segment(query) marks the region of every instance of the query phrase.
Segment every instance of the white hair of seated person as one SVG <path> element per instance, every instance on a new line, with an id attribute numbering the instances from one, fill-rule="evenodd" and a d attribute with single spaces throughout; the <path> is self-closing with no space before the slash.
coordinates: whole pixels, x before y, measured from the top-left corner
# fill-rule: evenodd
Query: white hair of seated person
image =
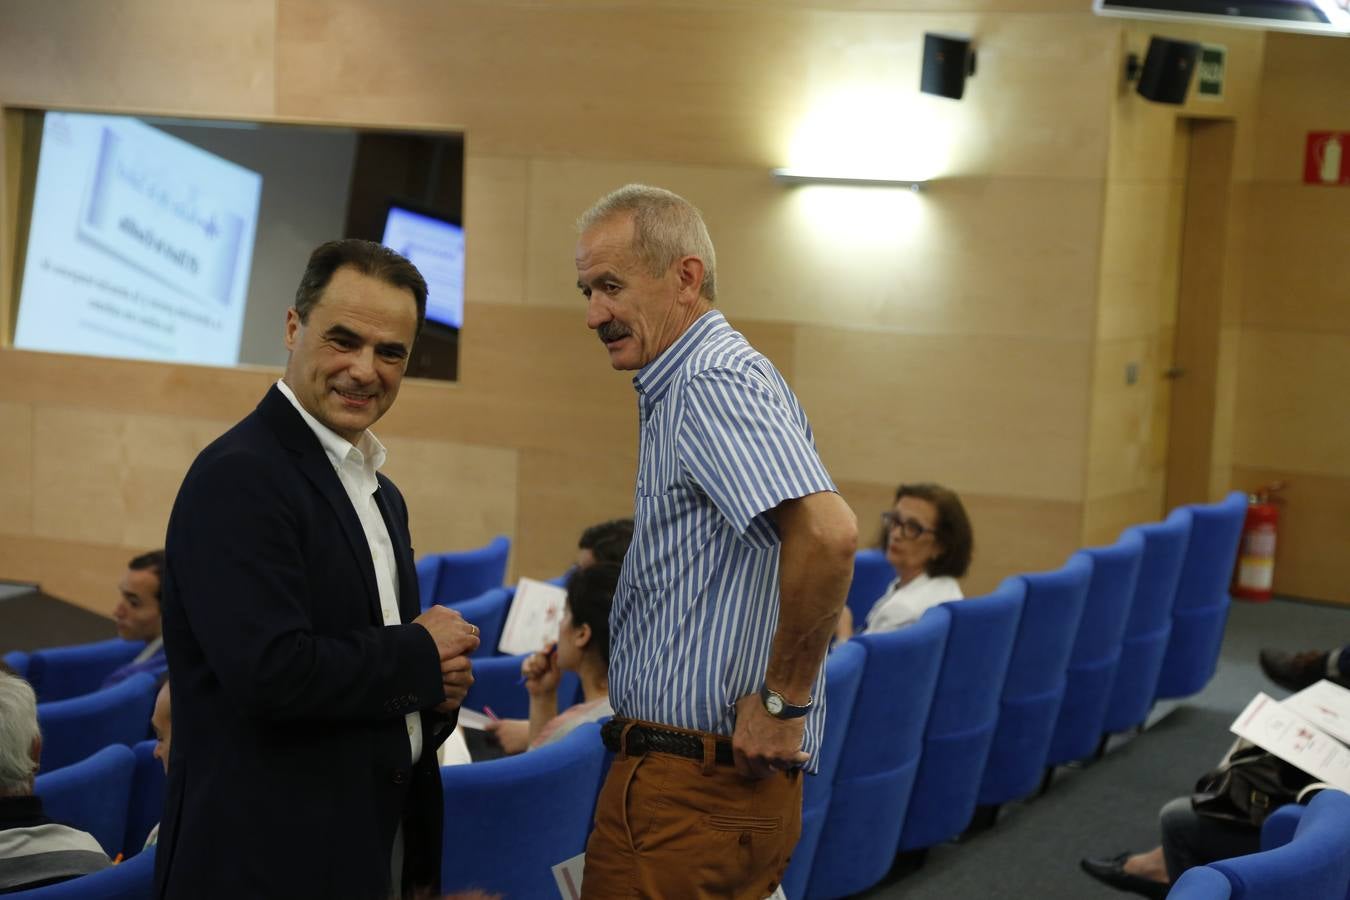
<path id="1" fill-rule="evenodd" d="M 23 796 L 31 793 L 34 774 L 37 769 L 37 751 L 40 746 L 40 732 L 37 719 L 35 694 L 31 686 L 23 679 L 9 674 L 0 674 L 0 721 L 5 724 L 0 730 L 0 796 Z"/>

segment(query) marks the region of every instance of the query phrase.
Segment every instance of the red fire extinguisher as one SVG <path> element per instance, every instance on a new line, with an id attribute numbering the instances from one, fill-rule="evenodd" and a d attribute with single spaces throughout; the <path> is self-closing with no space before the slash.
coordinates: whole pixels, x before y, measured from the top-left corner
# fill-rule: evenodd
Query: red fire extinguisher
<path id="1" fill-rule="evenodd" d="M 1283 482 L 1274 482 L 1263 487 L 1250 496 L 1239 546 L 1239 554 L 1232 587 L 1232 596 L 1248 600 L 1265 601 L 1271 599 L 1279 513 L 1277 504 L 1284 501 L 1274 495 L 1284 487 Z"/>

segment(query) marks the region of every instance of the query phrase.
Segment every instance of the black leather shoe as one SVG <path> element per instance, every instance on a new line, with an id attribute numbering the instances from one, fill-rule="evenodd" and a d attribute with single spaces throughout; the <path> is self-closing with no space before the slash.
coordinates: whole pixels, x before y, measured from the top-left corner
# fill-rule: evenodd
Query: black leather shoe
<path id="1" fill-rule="evenodd" d="M 1261 649 L 1259 656 L 1260 666 L 1267 677 L 1277 685 L 1292 692 L 1296 692 L 1308 687 L 1327 676 L 1326 672 L 1328 653 L 1323 651 L 1307 651 L 1295 653 L 1266 649 Z"/>
<path id="2" fill-rule="evenodd" d="M 1127 852 L 1112 858 L 1085 858 L 1079 861 L 1082 869 L 1093 877 L 1113 888 L 1152 898 L 1165 898 L 1171 888 L 1170 884 L 1155 881 L 1125 872 L 1122 866 L 1131 854 Z"/>

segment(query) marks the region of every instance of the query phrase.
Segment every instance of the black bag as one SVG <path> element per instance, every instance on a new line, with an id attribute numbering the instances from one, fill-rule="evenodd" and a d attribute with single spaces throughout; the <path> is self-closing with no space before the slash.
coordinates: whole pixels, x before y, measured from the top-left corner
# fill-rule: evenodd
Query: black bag
<path id="1" fill-rule="evenodd" d="M 1223 821 L 1259 827 L 1274 809 L 1296 801 L 1301 790 L 1315 781 L 1314 777 L 1257 746 L 1245 745 L 1231 751 L 1219 768 L 1206 774 L 1199 779 L 1191 799 L 1193 808 L 1199 815 Z"/>

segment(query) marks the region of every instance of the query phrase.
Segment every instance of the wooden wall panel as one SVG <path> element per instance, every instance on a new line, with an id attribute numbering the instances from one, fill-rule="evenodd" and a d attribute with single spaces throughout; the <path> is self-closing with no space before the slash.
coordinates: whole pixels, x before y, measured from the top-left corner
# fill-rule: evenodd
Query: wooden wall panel
<path id="1" fill-rule="evenodd" d="M 32 431 L 33 409 L 28 403 L 0 402 L 0 433 L 6 437 L 0 444 L 0 533 L 8 535 L 25 535 L 31 533 L 33 525 L 33 452 Z"/>
<path id="2" fill-rule="evenodd" d="M 1261 88 L 1259 138 L 1256 147 L 1254 177 L 1261 181 L 1288 184 L 1301 184 L 1306 133 L 1310 131 L 1350 130 L 1350 104 L 1345 103 L 1350 87 L 1350 58 L 1344 38 L 1272 33 L 1267 37 Z M 1330 193 L 1344 194 L 1343 190 Z"/>
<path id="3" fill-rule="evenodd" d="M 1244 284 L 1242 319 L 1245 327 L 1350 335 L 1350 304 L 1347 300 L 1347 287 L 1350 283 L 1350 253 L 1345 252 L 1350 231 L 1350 190 L 1261 181 L 1248 187 L 1245 201 L 1249 211 L 1243 235 Z M 1350 113 L 1343 124 L 1350 131 Z M 1344 87 L 1350 94 L 1350 76 Z"/>
<path id="4" fill-rule="evenodd" d="M 573 222 L 595 199 L 630 180 L 643 179 L 680 193 L 703 210 L 717 250 L 719 304 L 728 315 L 822 326 L 857 326 L 921 334 L 984 334 L 1086 338 L 1090 335 L 1097 257 L 1095 234 L 1101 218 L 1101 190 L 1092 181 L 1037 179 L 959 179 L 935 183 L 920 194 L 821 187 L 786 188 L 771 181 L 764 172 L 684 166 L 614 165 L 589 161 L 542 161 L 532 164 L 528 293 L 531 304 L 576 306 Z"/>
<path id="5" fill-rule="evenodd" d="M 6 579 L 40 584 L 45 593 L 67 600 L 92 612 L 110 617 L 119 597 L 117 586 L 129 560 L 141 550 L 115 545 L 51 539 L 28 536 L 7 536 L 0 544 L 0 570 Z M 115 637 L 115 631 L 110 622 L 108 637 Z"/>
<path id="6" fill-rule="evenodd" d="M 1083 342 L 982 337 L 914 336 L 873 331 L 817 329 L 798 343 L 794 386 L 812 420 L 821 454 L 836 480 L 893 483 L 900 478 L 940 481 L 975 493 L 1075 502 L 1082 498 L 1089 345 Z"/>
<path id="7" fill-rule="evenodd" d="M 1184 209 L 1185 186 L 1182 178 L 1137 180 L 1114 179 L 1107 183 L 1104 207 L 1097 326 L 1097 338 L 1104 341 L 1125 338 L 1154 338 L 1161 332 L 1170 331 L 1175 322 L 1181 225 Z"/>
<path id="8" fill-rule="evenodd" d="M 466 301 L 472 303 L 518 304 L 525 301 L 526 241 L 528 165 L 525 159 L 476 156 L 471 154 L 465 160 L 465 235 Z M 468 320 L 465 327 L 472 329 L 474 323 Z"/>
<path id="9" fill-rule="evenodd" d="M 276 24 L 276 0 L 240 0 L 226 4 L 204 0 L 170 3 L 142 0 L 107 3 L 96 0 L 73 0 L 56 4 L 35 0 L 11 0 L 4 5 L 0 42 L 0 81 L 7 104 L 200 113 L 221 117 L 270 115 L 274 110 L 274 43 Z"/>
<path id="10" fill-rule="evenodd" d="M 1350 384 L 1350 335 L 1244 329 L 1241 339 L 1233 450 L 1234 464 L 1239 467 L 1281 469 L 1350 479 L 1350 417 L 1341 414 Z M 1345 531 L 1337 542 L 1326 546 L 1327 553 L 1343 551 Z"/>
<path id="11" fill-rule="evenodd" d="M 1272 481 L 1285 481 L 1287 486 L 1282 495 L 1286 502 L 1281 506 L 1273 589 L 1277 595 L 1321 600 L 1350 605 L 1350 554 L 1344 553 L 1347 525 L 1350 520 L 1350 478 L 1316 475 L 1289 469 L 1239 466 L 1232 470 L 1232 484 L 1235 489 L 1251 491 Z M 1328 635 L 1328 644 L 1340 644 L 1345 640 L 1341 635 Z"/>
<path id="12" fill-rule="evenodd" d="M 373 0 L 286 0 L 278 15 L 278 108 L 282 115 L 462 126 L 474 136 L 474 152 L 489 155 L 659 160 L 767 167 L 794 162 L 786 157 L 801 123 L 842 101 L 898 119 L 906 138 L 899 150 L 913 146 L 914 125 L 933 126 L 950 153 L 944 173 L 993 172 L 1087 177 L 1099 173 L 1107 124 L 1097 111 L 1115 78 L 1100 58 L 1116 41 L 1117 26 L 1082 14 L 1040 16 L 786 10 L 774 5 L 719 5 L 692 12 L 678 4 L 552 4 L 530 7 L 475 3 L 380 3 Z M 915 93 L 922 34 L 925 30 L 973 33 L 999 49 L 983 54 L 979 74 L 961 111 Z M 845 151 L 875 132 L 862 116 L 846 119 L 859 133 L 837 135 Z"/>

